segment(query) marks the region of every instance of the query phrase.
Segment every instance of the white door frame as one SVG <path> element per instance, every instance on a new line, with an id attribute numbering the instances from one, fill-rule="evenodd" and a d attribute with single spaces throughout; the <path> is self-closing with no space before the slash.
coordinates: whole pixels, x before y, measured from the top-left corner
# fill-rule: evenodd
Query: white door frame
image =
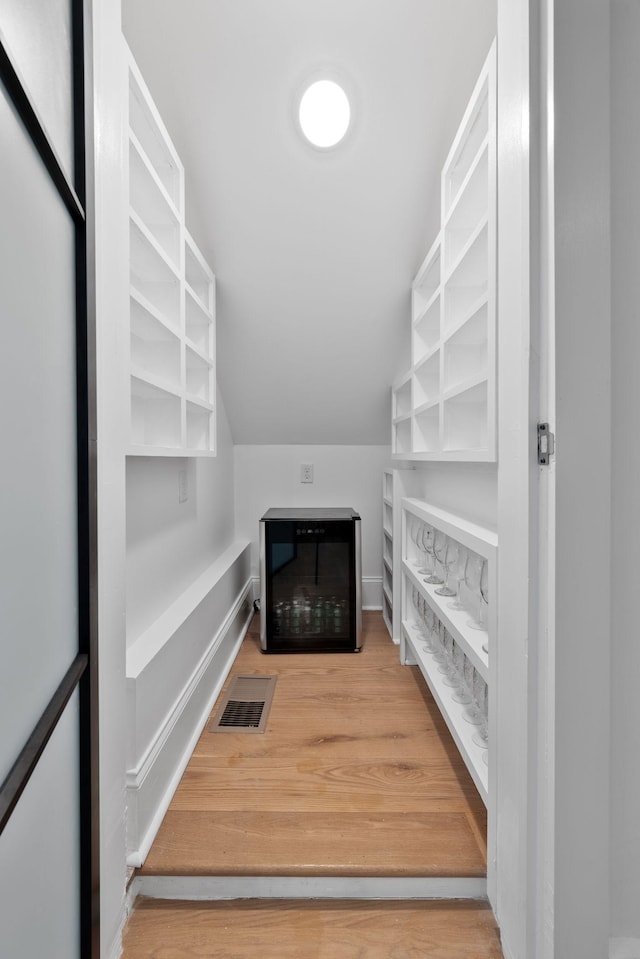
<path id="1" fill-rule="evenodd" d="M 505 959 L 603 959 L 609 952 L 609 613 L 610 459 L 606 447 L 610 424 L 609 0 L 498 0 L 498 290 L 500 379 L 498 661 L 495 744 L 497 862 L 489 864 L 489 892 L 501 929 Z M 536 421 L 547 420 L 556 436 L 557 452 L 551 468 L 536 466 Z M 602 570 L 594 602 L 593 541 Z M 604 449 L 594 456 L 594 436 L 604 437 Z"/>

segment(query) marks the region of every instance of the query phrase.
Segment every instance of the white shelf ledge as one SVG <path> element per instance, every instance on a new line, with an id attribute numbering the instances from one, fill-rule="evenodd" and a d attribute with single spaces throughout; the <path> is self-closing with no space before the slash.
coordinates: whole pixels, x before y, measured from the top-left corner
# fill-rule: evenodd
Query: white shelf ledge
<path id="1" fill-rule="evenodd" d="M 488 767 L 484 762 L 482 756 L 485 750 L 472 741 L 477 727 L 464 719 L 465 706 L 453 700 L 453 690 L 444 684 L 444 676 L 438 671 L 437 664 L 432 655 L 423 648 L 424 644 L 420 639 L 414 627 L 403 620 L 402 626 L 405 642 L 422 673 L 440 710 L 459 751 L 485 805 L 488 803 Z"/>
<path id="2" fill-rule="evenodd" d="M 455 215 L 456 211 L 462 200 L 469 184 L 478 166 L 483 159 L 485 153 L 488 153 L 489 141 L 488 132 L 482 140 L 465 176 L 446 214 L 445 221 L 445 226 L 449 223 Z"/>
<path id="3" fill-rule="evenodd" d="M 488 643 L 488 632 L 484 630 L 475 630 L 467 624 L 470 618 L 470 611 L 451 609 L 449 605 L 454 598 L 437 595 L 436 590 L 440 587 L 425 583 L 422 575 L 417 572 L 417 565 L 403 559 L 403 570 L 408 579 L 421 593 L 426 599 L 434 613 L 446 628 L 482 677 L 485 682 L 489 683 L 489 667 L 488 654 L 481 648 Z"/>
<path id="4" fill-rule="evenodd" d="M 458 254 L 448 270 L 445 280 L 445 289 L 462 265 L 471 251 L 482 235 L 488 228 L 489 217 L 487 212 L 481 219 Z"/>
<path id="5" fill-rule="evenodd" d="M 181 399 L 181 392 L 179 387 L 172 384 L 171 382 L 160 377 L 132 364 L 130 368 L 130 374 L 131 378 L 139 381 L 163 393 L 167 394 L 167 397 Z"/>

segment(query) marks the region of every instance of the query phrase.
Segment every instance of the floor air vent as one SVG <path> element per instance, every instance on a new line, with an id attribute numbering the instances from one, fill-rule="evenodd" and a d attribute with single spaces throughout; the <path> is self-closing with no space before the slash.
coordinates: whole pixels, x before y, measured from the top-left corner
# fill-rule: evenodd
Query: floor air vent
<path id="1" fill-rule="evenodd" d="M 213 721 L 209 727 L 209 732 L 231 732 L 264 733 L 275 687 L 277 676 L 260 677 L 256 676 L 236 676 L 232 680 L 219 706 Z"/>

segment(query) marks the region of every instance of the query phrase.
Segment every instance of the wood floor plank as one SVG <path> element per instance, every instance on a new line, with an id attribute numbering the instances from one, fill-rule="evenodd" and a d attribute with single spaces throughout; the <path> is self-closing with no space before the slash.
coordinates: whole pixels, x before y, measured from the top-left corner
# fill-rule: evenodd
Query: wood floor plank
<path id="1" fill-rule="evenodd" d="M 145 875 L 263 875 L 346 876 L 483 877 L 487 870 L 465 812 L 405 813 L 386 814 L 341 812 L 339 816 L 316 811 L 280 812 L 234 811 L 232 816 L 200 812 L 170 812 L 141 873 Z"/>
<path id="2" fill-rule="evenodd" d="M 404 902 L 391 903 L 365 902 L 280 902 L 246 901 L 230 903 L 180 903 L 140 900 L 125 930 L 123 959 L 256 959 L 386 959 L 503 959 L 495 921 L 488 906 L 476 902 L 426 903 Z"/>
<path id="3" fill-rule="evenodd" d="M 425 798 L 455 801 L 460 798 L 460 788 L 451 774 L 451 767 L 447 764 L 425 766 L 416 761 L 400 761 L 331 765 L 302 761 L 294 765 L 273 764 L 269 767 L 240 765 L 229 769 L 200 767 L 190 770 L 183 780 L 185 788 L 172 806 L 174 810 L 224 810 L 236 808 L 249 797 L 250 805 L 256 805 L 254 791 L 259 791 L 261 809 L 268 810 L 299 808 L 353 811 L 375 809 L 393 811 L 418 811 L 424 807 Z"/>
<path id="4" fill-rule="evenodd" d="M 310 654 L 263 656 L 259 650 L 258 621 L 255 617 L 225 687 L 234 675 L 277 675 L 276 690 L 264 735 L 203 731 L 141 874 L 280 874 L 301 875 L 310 868 L 318 875 L 343 874 L 357 866 L 359 875 L 479 876 L 486 872 L 486 811 L 419 670 L 402 666 L 379 613 L 364 614 L 364 647 L 361 654 Z"/>

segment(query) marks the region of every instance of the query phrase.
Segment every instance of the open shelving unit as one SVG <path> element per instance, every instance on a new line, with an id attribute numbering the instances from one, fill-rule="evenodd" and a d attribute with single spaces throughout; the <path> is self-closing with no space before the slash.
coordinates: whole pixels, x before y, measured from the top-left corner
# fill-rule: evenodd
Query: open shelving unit
<path id="1" fill-rule="evenodd" d="M 393 529 L 393 495 L 394 479 L 392 470 L 384 470 L 382 480 L 382 606 L 383 618 L 391 637 L 393 638 L 393 544 L 394 540 Z"/>
<path id="2" fill-rule="evenodd" d="M 489 744 L 489 765 L 483 761 L 484 749 L 472 741 L 474 727 L 465 720 L 463 706 L 454 700 L 452 689 L 445 684 L 436 662 L 413 624 L 410 614 L 411 590 L 415 587 L 487 684 L 489 689 L 490 737 L 492 725 L 491 716 L 495 666 L 491 651 L 496 636 L 497 536 L 494 532 L 416 499 L 406 498 L 401 500 L 402 520 L 402 626 L 400 649 L 401 662 L 419 666 L 484 802 L 488 804 L 491 749 Z M 435 587 L 424 582 L 424 577 L 417 572 L 423 562 L 415 553 L 408 533 L 410 521 L 415 518 L 443 532 L 488 562 L 489 600 L 486 630 L 471 628 L 469 611 L 451 608 L 451 598 L 438 595 Z M 482 648 L 488 644 L 488 653 Z"/>
<path id="3" fill-rule="evenodd" d="M 184 215 L 184 170 L 159 113 L 130 51 L 128 55 L 129 107 L 129 260 L 130 264 L 129 357 L 130 434 L 126 448 L 128 455 L 183 456 L 210 456 L 216 453 L 215 366 L 215 277 L 186 229 Z"/>
<path id="4" fill-rule="evenodd" d="M 441 173 L 441 228 L 412 284 L 411 370 L 393 386 L 392 453 L 396 460 L 496 461 L 496 51 L 494 43 L 481 72 Z"/>

